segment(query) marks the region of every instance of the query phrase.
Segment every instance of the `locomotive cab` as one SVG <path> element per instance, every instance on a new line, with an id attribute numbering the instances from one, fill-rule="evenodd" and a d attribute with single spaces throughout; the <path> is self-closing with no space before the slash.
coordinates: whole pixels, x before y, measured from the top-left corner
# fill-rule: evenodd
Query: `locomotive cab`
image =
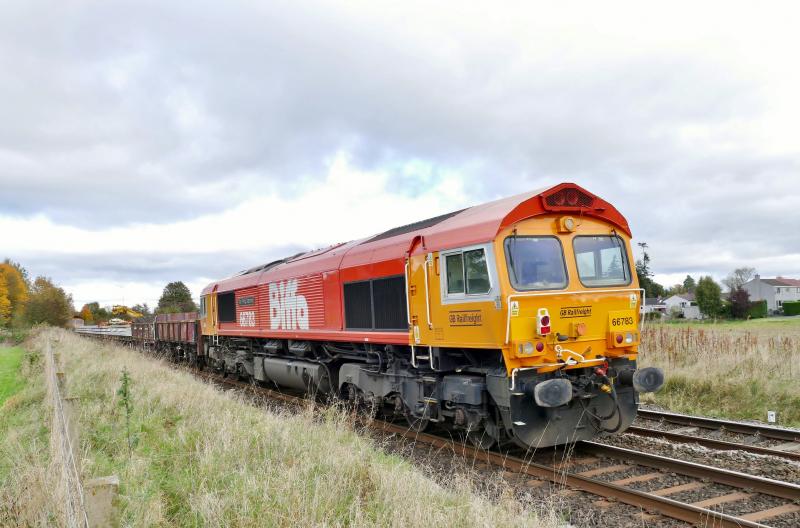
<path id="1" fill-rule="evenodd" d="M 601 432 L 623 432 L 636 417 L 637 391 L 658 389 L 663 379 L 659 370 L 636 371 L 636 359 L 640 337 L 640 307 L 642 296 L 631 267 L 630 238 L 618 228 L 600 219 L 562 215 L 547 215 L 517 223 L 499 236 L 496 245 L 505 267 L 501 270 L 508 306 L 504 358 L 510 380 L 508 403 L 508 420 L 514 440 L 525 446 L 552 445 L 590 438 Z"/>

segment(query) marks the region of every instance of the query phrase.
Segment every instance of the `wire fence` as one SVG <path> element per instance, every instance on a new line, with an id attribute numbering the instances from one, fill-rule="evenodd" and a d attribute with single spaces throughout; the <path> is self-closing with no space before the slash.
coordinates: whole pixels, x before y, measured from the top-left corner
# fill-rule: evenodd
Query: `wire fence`
<path id="1" fill-rule="evenodd" d="M 89 522 L 85 502 L 84 492 L 73 445 L 75 441 L 71 432 L 69 410 L 65 411 L 65 403 L 70 404 L 64 397 L 63 382 L 63 374 L 60 375 L 58 361 L 53 352 L 51 342 L 48 338 L 46 345 L 46 365 L 48 372 L 47 376 L 49 391 L 53 408 L 52 440 L 51 445 L 56 463 L 60 470 L 60 483 L 63 487 L 65 524 L 69 528 L 89 528 Z"/>

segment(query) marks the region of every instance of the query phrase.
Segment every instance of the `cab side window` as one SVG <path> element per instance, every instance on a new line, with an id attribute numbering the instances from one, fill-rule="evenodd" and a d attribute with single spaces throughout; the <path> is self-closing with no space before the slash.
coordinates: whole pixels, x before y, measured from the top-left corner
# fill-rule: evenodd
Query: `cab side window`
<path id="1" fill-rule="evenodd" d="M 485 252 L 482 248 L 445 255 L 447 294 L 452 295 L 464 294 L 469 295 L 479 295 L 488 293 L 491 289 L 491 285 Z"/>
<path id="2" fill-rule="evenodd" d="M 463 254 L 459 253 L 457 254 L 447 255 L 446 259 L 447 279 L 447 290 L 448 294 L 465 293 L 464 275 Z"/>

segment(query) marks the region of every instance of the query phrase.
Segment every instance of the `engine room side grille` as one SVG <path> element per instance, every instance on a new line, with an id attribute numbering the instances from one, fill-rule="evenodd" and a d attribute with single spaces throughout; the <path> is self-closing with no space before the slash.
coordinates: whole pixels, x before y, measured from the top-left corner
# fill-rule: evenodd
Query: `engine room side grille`
<path id="1" fill-rule="evenodd" d="M 373 303 L 376 329 L 407 330 L 408 327 L 406 302 L 405 281 L 403 277 L 399 276 L 373 280 Z"/>
<path id="2" fill-rule="evenodd" d="M 221 323 L 230 322 L 236 322 L 236 315 L 235 294 L 232 290 L 231 292 L 217 294 L 218 321 Z"/>
<path id="3" fill-rule="evenodd" d="M 373 324 L 371 300 L 371 281 L 344 283 L 345 324 L 347 329 L 373 329 Z"/>
<path id="4" fill-rule="evenodd" d="M 407 330 L 406 296 L 404 276 L 400 275 L 344 284 L 345 328 L 352 330 Z"/>

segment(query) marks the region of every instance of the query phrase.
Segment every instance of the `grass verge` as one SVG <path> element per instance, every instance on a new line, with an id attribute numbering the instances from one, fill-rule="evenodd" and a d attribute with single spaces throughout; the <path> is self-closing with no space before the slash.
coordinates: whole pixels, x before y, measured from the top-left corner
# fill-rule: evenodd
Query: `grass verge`
<path id="1" fill-rule="evenodd" d="M 489 501 L 471 491 L 475 484 L 460 477 L 443 475 L 440 483 L 427 477 L 404 459 L 385 454 L 374 440 L 353 432 L 348 416 L 334 409 L 308 409 L 297 414 L 255 406 L 239 393 L 224 391 L 135 352 L 111 345 L 99 345 L 63 331 L 47 330 L 34 337 L 33 346 L 41 349 L 45 339 L 55 339 L 66 364 L 68 394 L 80 398 L 79 424 L 84 478 L 117 474 L 120 478 L 119 523 L 124 526 L 540 526 L 546 524 L 512 497 Z M 123 368 L 129 377 L 130 437 L 120 390 Z"/>
<path id="2" fill-rule="evenodd" d="M 639 364 L 664 368 L 667 380 L 661 391 L 653 395 L 643 395 L 643 401 L 660 405 L 674 411 L 725 418 L 766 420 L 768 410 L 777 411 L 778 425 L 800 427 L 800 366 L 800 320 L 785 320 L 773 322 L 759 320 L 739 323 L 667 325 L 663 324 L 650 324 L 644 330 Z"/>
<path id="3" fill-rule="evenodd" d="M 23 350 L 19 347 L 4 347 L 0 346 L 0 407 L 11 396 L 20 390 L 25 385 L 19 371 L 21 366 L 23 355 Z"/>
<path id="4" fill-rule="evenodd" d="M 0 350 L 0 355 L 3 359 L 3 378 L 0 382 L 0 389 L 3 393 L 0 402 L 0 526 L 57 526 L 58 510 L 56 499 L 52 493 L 52 470 L 50 466 L 48 414 L 45 402 L 45 387 L 40 353 L 17 347 L 11 354 L 8 349 Z"/>

